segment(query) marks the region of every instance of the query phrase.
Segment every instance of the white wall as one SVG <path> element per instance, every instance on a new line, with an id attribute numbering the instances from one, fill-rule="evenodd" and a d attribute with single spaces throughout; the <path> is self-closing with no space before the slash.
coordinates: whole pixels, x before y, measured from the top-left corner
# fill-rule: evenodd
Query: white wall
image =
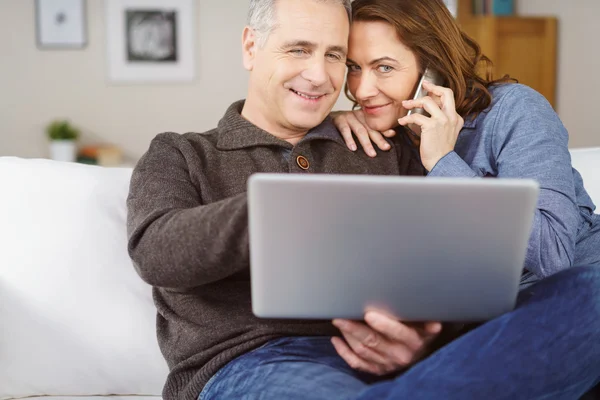
<path id="1" fill-rule="evenodd" d="M 0 156 L 47 157 L 47 145 L 43 129 L 50 120 L 61 117 L 69 118 L 74 124 L 82 128 L 85 142 L 99 141 L 119 144 L 133 160 L 142 155 L 155 134 L 166 131 L 185 132 L 192 131 L 201 132 L 214 128 L 228 106 L 233 102 L 247 96 L 247 74 L 241 65 L 241 37 L 248 9 L 249 0 L 196 0 L 196 34 L 197 76 L 194 82 L 181 84 L 123 85 L 108 83 L 106 76 L 105 11 L 103 0 L 87 0 L 88 46 L 82 50 L 40 50 L 36 48 L 34 17 L 35 13 L 34 0 L 0 0 Z"/>
<path id="2" fill-rule="evenodd" d="M 88 140 L 99 140 L 118 144 L 134 157 L 139 157 L 145 150 L 149 142 L 157 133 L 167 130 L 181 131 L 206 130 L 215 125 L 219 116 L 232 100 L 245 97 L 245 76 L 240 66 L 239 37 L 245 18 L 246 0 L 238 7 L 232 7 L 230 2 L 215 0 L 197 1 L 197 34 L 198 78 L 192 84 L 171 85 L 120 86 L 108 84 L 106 77 L 104 2 L 99 0 L 87 0 L 88 46 L 82 50 L 38 50 L 35 43 L 34 0 L 0 0 L 0 121 L 0 155 L 16 155 L 26 157 L 46 156 L 47 146 L 43 132 L 45 124 L 58 117 L 67 117 L 82 129 Z"/>
<path id="3" fill-rule="evenodd" d="M 597 119 L 600 114 L 600 106 L 598 102 L 600 90 L 600 54 L 598 41 L 600 37 L 600 0 L 517 0 L 517 10 L 520 15 L 537 16 L 544 16 L 551 15 L 558 16 L 559 22 L 559 45 L 557 101 L 557 109 L 559 114 L 570 134 L 570 147 L 600 146 L 600 124 Z"/>
<path id="4" fill-rule="evenodd" d="M 34 0 L 0 0 L 0 156 L 43 157 L 47 155 L 47 146 L 44 134 L 44 126 L 54 118 L 66 117 L 83 129 L 85 142 L 99 141 L 118 144 L 133 158 L 139 157 L 147 148 L 149 142 L 157 133 L 169 130 L 179 132 L 208 130 L 214 127 L 229 103 L 246 96 L 246 73 L 241 66 L 240 39 L 246 16 L 248 0 L 196 0 L 197 78 L 193 83 L 171 85 L 116 85 L 108 83 L 106 77 L 104 2 L 100 0 L 87 0 L 88 45 L 85 49 L 72 51 L 38 50 L 35 44 Z M 519 10 L 525 14 L 554 14 L 560 16 L 560 47 L 558 104 L 559 112 L 571 134 L 571 145 L 575 147 L 593 145 L 600 146 L 600 129 L 594 120 L 598 113 L 594 94 L 600 92 L 600 57 L 595 42 L 600 35 L 600 28 L 593 16 L 600 16 L 600 0 L 578 0 L 576 5 L 562 0 L 519 0 Z M 343 98 L 338 104 L 345 108 L 349 105 Z"/>

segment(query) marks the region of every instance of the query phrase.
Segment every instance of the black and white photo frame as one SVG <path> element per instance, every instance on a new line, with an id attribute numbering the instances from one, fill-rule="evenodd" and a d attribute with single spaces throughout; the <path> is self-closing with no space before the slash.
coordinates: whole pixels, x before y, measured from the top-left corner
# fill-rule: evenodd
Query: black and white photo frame
<path id="1" fill-rule="evenodd" d="M 37 47 L 41 49 L 82 49 L 86 47 L 87 43 L 86 9 L 85 0 L 35 0 L 36 35 Z"/>
<path id="2" fill-rule="evenodd" d="M 194 0 L 106 0 L 106 19 L 108 70 L 109 82 L 124 83 L 181 82 L 194 80 L 195 59 L 194 36 Z"/>

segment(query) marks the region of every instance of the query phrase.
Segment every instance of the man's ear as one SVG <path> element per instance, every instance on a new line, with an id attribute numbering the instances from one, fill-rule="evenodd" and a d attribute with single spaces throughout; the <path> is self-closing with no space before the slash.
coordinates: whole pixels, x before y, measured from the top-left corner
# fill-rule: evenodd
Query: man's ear
<path id="1" fill-rule="evenodd" d="M 247 26 L 244 29 L 242 37 L 243 64 L 245 69 L 249 71 L 253 70 L 256 54 L 258 47 L 256 32 L 251 27 Z"/>

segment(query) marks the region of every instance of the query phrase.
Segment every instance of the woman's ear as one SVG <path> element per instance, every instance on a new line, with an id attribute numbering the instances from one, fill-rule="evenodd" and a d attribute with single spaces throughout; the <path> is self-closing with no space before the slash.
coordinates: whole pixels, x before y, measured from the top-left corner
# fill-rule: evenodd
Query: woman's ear
<path id="1" fill-rule="evenodd" d="M 246 26 L 243 31 L 242 39 L 243 61 L 244 68 L 249 71 L 253 70 L 256 53 L 258 44 L 257 41 L 256 32 L 250 27 Z"/>

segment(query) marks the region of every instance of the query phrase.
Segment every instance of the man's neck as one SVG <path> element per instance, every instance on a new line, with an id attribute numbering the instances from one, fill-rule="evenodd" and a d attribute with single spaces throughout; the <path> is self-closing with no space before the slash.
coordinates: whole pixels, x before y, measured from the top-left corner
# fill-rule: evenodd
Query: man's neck
<path id="1" fill-rule="evenodd" d="M 285 128 L 272 121 L 268 121 L 260 110 L 260 105 L 246 99 L 244 106 L 241 112 L 241 116 L 248 121 L 259 128 L 273 135 L 294 145 L 296 145 L 301 139 L 305 137 L 308 131 L 301 131 Z"/>

